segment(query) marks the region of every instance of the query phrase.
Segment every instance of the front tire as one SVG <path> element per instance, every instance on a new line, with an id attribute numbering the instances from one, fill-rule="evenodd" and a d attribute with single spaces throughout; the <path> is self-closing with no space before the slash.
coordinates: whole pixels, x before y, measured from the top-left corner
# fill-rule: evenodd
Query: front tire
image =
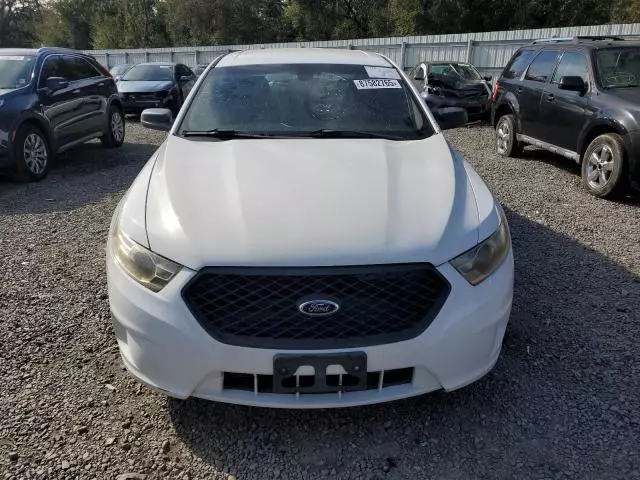
<path id="1" fill-rule="evenodd" d="M 51 149 L 47 139 L 41 130 L 34 125 L 27 124 L 20 127 L 15 138 L 15 179 L 19 181 L 32 182 L 39 181 L 46 177 L 48 173 L 52 159 Z"/>
<path id="2" fill-rule="evenodd" d="M 583 183 L 588 191 L 593 195 L 600 198 L 612 198 L 623 194 L 627 186 L 624 146 L 622 138 L 618 135 L 613 133 L 608 133 L 596 137 L 587 148 L 582 159 L 581 172 Z"/>
<path id="3" fill-rule="evenodd" d="M 124 143 L 125 135 L 125 120 L 124 115 L 121 109 L 114 105 L 112 105 L 109 110 L 109 117 L 107 130 L 101 138 L 103 146 L 107 148 L 118 148 Z"/>
<path id="4" fill-rule="evenodd" d="M 505 157 L 516 157 L 522 153 L 522 145 L 517 141 L 515 120 L 513 115 L 509 114 L 501 116 L 496 126 L 496 145 L 498 154 Z"/>

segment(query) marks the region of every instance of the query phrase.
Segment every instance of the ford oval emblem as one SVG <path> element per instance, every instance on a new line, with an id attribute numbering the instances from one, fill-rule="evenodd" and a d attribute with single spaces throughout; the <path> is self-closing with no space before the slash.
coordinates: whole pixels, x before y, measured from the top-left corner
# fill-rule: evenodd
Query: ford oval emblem
<path id="1" fill-rule="evenodd" d="M 321 299 L 315 299 L 302 302 L 298 306 L 298 310 L 302 313 L 306 315 L 313 316 L 326 316 L 331 315 L 335 313 L 340 309 L 340 305 L 336 302 L 331 300 Z"/>

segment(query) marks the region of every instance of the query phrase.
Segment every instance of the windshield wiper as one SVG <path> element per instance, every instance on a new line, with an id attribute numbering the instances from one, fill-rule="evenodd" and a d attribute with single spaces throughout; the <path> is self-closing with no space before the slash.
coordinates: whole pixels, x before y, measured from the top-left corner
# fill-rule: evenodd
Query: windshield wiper
<path id="1" fill-rule="evenodd" d="M 371 138 L 393 140 L 405 140 L 407 138 L 396 135 L 391 135 L 371 132 L 351 130 L 320 129 L 315 131 L 305 132 L 305 136 L 320 138 Z"/>
<path id="2" fill-rule="evenodd" d="M 203 137 L 225 139 L 246 139 L 257 138 L 274 137 L 271 134 L 251 132 L 229 129 L 211 129 L 213 130 L 203 131 L 185 130 L 180 133 L 185 137 Z"/>
<path id="3" fill-rule="evenodd" d="M 607 88 L 629 88 L 636 87 L 640 86 L 640 84 L 636 83 L 630 83 L 628 84 L 624 84 L 608 85 Z"/>

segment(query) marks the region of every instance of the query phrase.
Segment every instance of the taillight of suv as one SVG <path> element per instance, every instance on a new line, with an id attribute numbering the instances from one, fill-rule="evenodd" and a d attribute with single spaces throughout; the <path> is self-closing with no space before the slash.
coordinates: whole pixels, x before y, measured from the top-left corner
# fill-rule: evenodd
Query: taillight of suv
<path id="1" fill-rule="evenodd" d="M 500 87 L 499 81 L 496 81 L 493 87 L 491 97 L 491 101 L 494 102 L 496 101 L 499 91 Z"/>

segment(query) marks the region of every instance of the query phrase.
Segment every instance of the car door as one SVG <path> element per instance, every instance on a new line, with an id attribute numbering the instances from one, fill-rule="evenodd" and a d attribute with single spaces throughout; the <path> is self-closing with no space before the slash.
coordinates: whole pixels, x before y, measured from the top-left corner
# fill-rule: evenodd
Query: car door
<path id="1" fill-rule="evenodd" d="M 102 73 L 97 71 L 92 65 L 80 56 L 66 55 L 62 58 L 66 66 L 72 73 L 76 89 L 79 89 L 82 102 L 78 111 L 78 123 L 82 126 L 79 129 L 80 136 L 89 136 L 103 131 L 106 120 L 107 99 L 103 93 L 106 79 Z"/>
<path id="2" fill-rule="evenodd" d="M 77 120 L 81 102 L 80 91 L 69 77 L 70 73 L 65 67 L 62 55 L 49 55 L 43 62 L 38 78 L 38 94 L 42 113 L 49 121 L 52 136 L 58 148 L 67 144 L 79 138 Z M 69 82 L 66 87 L 55 91 L 49 90 L 46 85 L 48 78 L 61 77 Z"/>
<path id="3" fill-rule="evenodd" d="M 524 75 L 523 79 L 517 87 L 514 92 L 518 99 L 520 120 L 520 133 L 538 139 L 543 135 L 546 128 L 540 117 L 540 105 L 543 92 L 552 75 L 556 64 L 559 51 L 558 49 L 544 49 L 537 54 L 529 66 Z"/>
<path id="4" fill-rule="evenodd" d="M 551 81 L 545 88 L 543 92 L 540 110 L 540 118 L 547 127 L 542 132 L 541 140 L 551 144 L 574 152 L 578 151 L 578 138 L 584 126 L 588 121 L 591 114 L 588 109 L 590 96 L 589 89 L 591 84 L 587 58 L 584 52 L 575 50 L 563 52 Z M 558 88 L 562 76 L 578 76 L 582 78 L 587 88 L 584 92 L 570 91 Z"/>

